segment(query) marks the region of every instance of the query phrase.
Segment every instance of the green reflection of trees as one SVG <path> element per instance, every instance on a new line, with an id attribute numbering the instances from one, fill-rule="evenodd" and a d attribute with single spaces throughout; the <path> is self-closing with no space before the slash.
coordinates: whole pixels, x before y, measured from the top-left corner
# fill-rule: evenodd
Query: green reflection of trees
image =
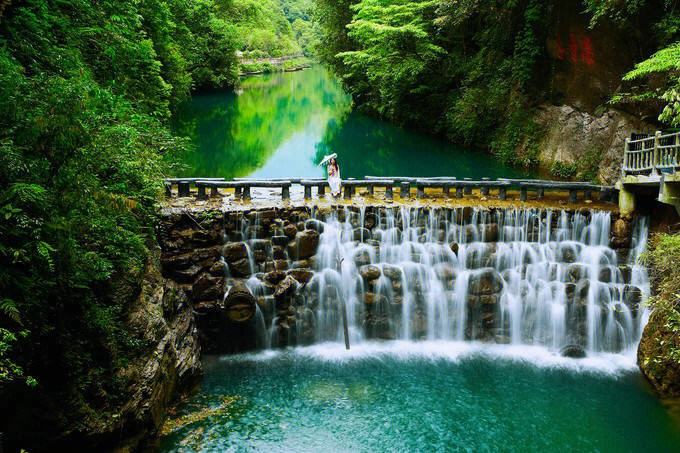
<path id="1" fill-rule="evenodd" d="M 213 92 L 196 96 L 179 110 L 175 119 L 175 126 L 180 134 L 190 137 L 196 148 L 180 158 L 188 168 L 182 175 L 236 177 L 249 175 L 264 165 L 274 152 L 295 133 L 302 130 L 313 121 L 325 123 L 332 118 L 342 117 L 351 109 L 351 102 L 338 83 L 320 66 L 294 74 L 274 74 L 244 79 L 237 93 L 231 92 Z"/>
<path id="2" fill-rule="evenodd" d="M 501 165 L 490 155 L 461 148 L 451 143 L 395 126 L 380 120 L 369 117 L 357 112 L 351 112 L 339 121 L 336 117 L 329 121 L 323 141 L 317 145 L 316 158 L 317 163 L 325 155 L 333 152 L 337 153 L 343 177 L 361 178 L 368 175 L 381 176 L 447 176 L 479 178 L 486 177 L 514 177 L 527 176 L 527 172 L 511 167 Z"/>

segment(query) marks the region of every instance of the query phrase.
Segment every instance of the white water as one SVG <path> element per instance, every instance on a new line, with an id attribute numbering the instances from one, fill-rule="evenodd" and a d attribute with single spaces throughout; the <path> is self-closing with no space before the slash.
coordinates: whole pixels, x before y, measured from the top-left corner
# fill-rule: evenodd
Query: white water
<path id="1" fill-rule="evenodd" d="M 639 303 L 649 292 L 647 272 L 637 261 L 647 244 L 647 219 L 636 221 L 630 253 L 618 253 L 609 247 L 611 216 L 609 212 L 570 213 L 563 211 L 528 209 L 493 210 L 403 208 L 356 212 L 345 210 L 342 222 L 334 215 L 326 219 L 315 263 L 315 276 L 304 290 L 304 305 L 298 308 L 313 311 L 313 343 L 344 342 L 340 312 L 343 303 L 347 309 L 351 345 L 364 351 L 372 338 L 397 340 L 402 350 L 467 341 L 479 348 L 479 342 L 512 345 L 503 349 L 519 355 L 548 351 L 553 353 L 568 345 L 581 345 L 591 358 L 603 352 L 622 353 L 631 357 L 649 314 Z M 369 264 L 381 269 L 379 278 L 367 282 L 360 274 L 361 267 Z M 261 291 L 255 277 L 247 282 L 254 292 Z M 268 338 L 274 328 L 270 326 L 261 336 Z M 266 329 L 258 309 L 258 323 Z M 374 223 L 371 231 L 359 229 Z M 406 346 L 417 340 L 421 346 Z M 457 244 L 457 253 L 452 250 L 452 243 Z M 269 347 L 269 339 L 259 343 Z"/>

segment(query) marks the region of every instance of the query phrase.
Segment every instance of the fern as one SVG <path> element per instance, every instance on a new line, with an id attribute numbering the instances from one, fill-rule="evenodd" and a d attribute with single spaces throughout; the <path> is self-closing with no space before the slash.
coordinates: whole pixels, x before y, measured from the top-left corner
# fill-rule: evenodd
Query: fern
<path id="1" fill-rule="evenodd" d="M 7 298 L 0 300 L 0 311 L 7 317 L 16 323 L 21 324 L 20 312 L 17 306 L 15 301 L 11 299 Z"/>

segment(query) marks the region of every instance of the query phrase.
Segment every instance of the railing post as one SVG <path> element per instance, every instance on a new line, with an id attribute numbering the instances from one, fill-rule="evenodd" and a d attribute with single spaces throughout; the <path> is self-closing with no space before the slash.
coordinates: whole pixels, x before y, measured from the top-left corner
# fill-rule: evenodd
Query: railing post
<path id="1" fill-rule="evenodd" d="M 318 187 L 318 197 L 325 197 L 325 191 L 326 185 L 325 183 L 321 183 Z"/>
<path id="2" fill-rule="evenodd" d="M 198 185 L 200 186 L 197 186 L 197 199 L 202 200 L 208 199 L 207 198 L 206 187 L 202 185 Z"/>
<path id="3" fill-rule="evenodd" d="M 543 188 L 538 188 L 537 191 L 537 197 L 539 200 L 543 200 L 545 195 L 545 189 Z"/>
<path id="4" fill-rule="evenodd" d="M 219 191 L 217 187 L 211 187 L 211 192 L 210 196 L 213 198 L 215 198 L 219 197 Z"/>
<path id="5" fill-rule="evenodd" d="M 499 190 L 499 199 L 502 200 L 506 200 L 507 196 L 507 188 L 505 187 L 500 187 Z"/>
<path id="6" fill-rule="evenodd" d="M 660 154 L 659 156 L 660 150 L 660 138 L 663 132 L 660 131 L 656 131 L 655 135 L 654 144 L 653 158 L 652 163 L 652 175 L 660 175 L 659 168 L 659 160 Z"/>
<path id="7" fill-rule="evenodd" d="M 352 187 L 348 185 L 345 185 L 344 188 L 344 199 L 349 200 L 351 199 L 352 195 Z"/>
<path id="8" fill-rule="evenodd" d="M 624 155 L 624 157 L 622 169 L 622 180 L 624 176 L 625 177 L 627 171 L 629 171 L 630 167 L 630 139 L 628 136 L 625 140 Z"/>
<path id="9" fill-rule="evenodd" d="M 423 185 L 421 184 L 417 184 L 417 193 L 416 197 L 419 199 L 420 199 L 424 198 L 425 194 L 425 190 Z"/>
<path id="10" fill-rule="evenodd" d="M 570 189 L 569 192 L 569 202 L 572 203 L 576 203 L 577 201 L 577 190 L 573 189 Z"/>
<path id="11" fill-rule="evenodd" d="M 460 186 L 456 186 L 456 198 L 461 199 L 459 198 L 463 198 L 464 194 L 464 188 Z"/>
<path id="12" fill-rule="evenodd" d="M 165 193 L 166 197 L 170 198 L 172 195 L 172 183 L 166 181 L 165 183 L 164 181 Z"/>
<path id="13" fill-rule="evenodd" d="M 392 184 L 388 184 L 386 187 L 385 196 L 387 200 L 393 200 L 393 188 Z"/>
<path id="14" fill-rule="evenodd" d="M 400 196 L 403 200 L 410 197 L 410 183 L 408 182 L 402 182 L 400 185 Z"/>
<path id="15" fill-rule="evenodd" d="M 374 195 L 375 187 L 373 184 L 369 184 L 367 187 L 367 191 L 370 196 L 372 196 Z"/>
<path id="16" fill-rule="evenodd" d="M 480 194 L 483 196 L 488 196 L 489 194 L 489 187 L 487 186 L 482 185 L 480 190 Z M 489 181 L 490 178 L 486 177 L 484 177 L 483 176 L 482 181 Z"/>
<path id="17" fill-rule="evenodd" d="M 282 187 L 282 200 L 289 200 L 290 198 L 290 187 L 286 185 L 285 185 L 283 186 Z"/>
<path id="18" fill-rule="evenodd" d="M 525 187 L 521 187 L 520 190 L 520 201 L 525 202 L 526 202 L 528 197 L 527 188 Z"/>
<path id="19" fill-rule="evenodd" d="M 305 185 L 304 188 L 304 199 L 307 200 L 311 199 L 311 191 L 312 193 L 311 186 L 309 185 Z"/>
<path id="20" fill-rule="evenodd" d="M 247 185 L 243 187 L 242 192 L 242 200 L 245 201 L 250 201 L 251 199 L 250 186 L 247 186 Z"/>
<path id="21" fill-rule="evenodd" d="M 185 197 L 189 197 L 190 195 L 190 183 L 186 182 L 179 182 L 178 185 L 178 197 L 180 198 Z"/>
<path id="22" fill-rule="evenodd" d="M 464 189 L 464 194 L 467 195 L 471 195 L 472 193 L 472 186 L 466 186 Z M 471 181 L 471 178 L 464 178 L 465 181 Z"/>

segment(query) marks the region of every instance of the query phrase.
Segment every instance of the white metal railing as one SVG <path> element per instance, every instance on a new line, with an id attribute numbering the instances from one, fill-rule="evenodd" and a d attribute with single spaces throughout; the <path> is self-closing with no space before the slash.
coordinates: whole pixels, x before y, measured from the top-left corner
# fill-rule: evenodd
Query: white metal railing
<path id="1" fill-rule="evenodd" d="M 631 175 L 660 176 L 661 173 L 671 173 L 680 171 L 680 133 L 663 134 L 658 130 L 655 135 L 635 140 L 626 139 L 623 165 L 622 170 L 624 176 Z"/>

